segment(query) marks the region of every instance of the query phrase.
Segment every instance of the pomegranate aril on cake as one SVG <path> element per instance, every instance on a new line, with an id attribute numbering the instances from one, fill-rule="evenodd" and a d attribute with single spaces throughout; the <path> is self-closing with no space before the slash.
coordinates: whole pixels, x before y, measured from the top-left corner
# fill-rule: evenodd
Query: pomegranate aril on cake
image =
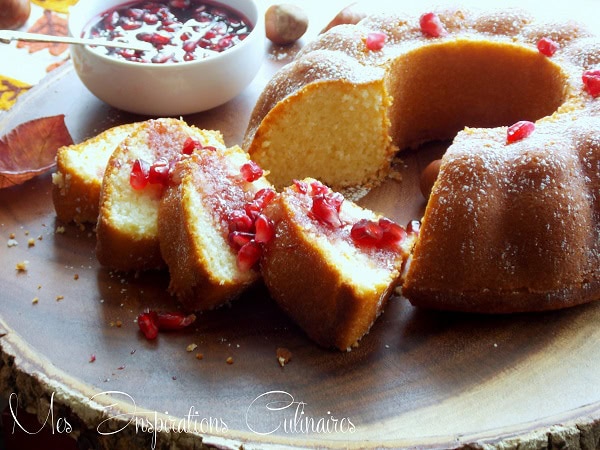
<path id="1" fill-rule="evenodd" d="M 582 78 L 584 85 L 585 89 L 591 96 L 595 98 L 600 96 L 600 69 L 595 69 L 591 70 L 583 72 Z"/>
<path id="2" fill-rule="evenodd" d="M 530 136 L 534 132 L 535 128 L 535 123 L 528 121 L 520 121 L 509 127 L 508 126 L 507 135 L 507 142 L 508 144 L 516 142 L 524 139 Z"/>
<path id="3" fill-rule="evenodd" d="M 387 35 L 381 32 L 372 32 L 367 35 L 365 42 L 367 48 L 372 51 L 377 51 L 382 50 L 384 46 L 387 39 Z"/>
<path id="4" fill-rule="evenodd" d="M 438 15 L 432 12 L 421 15 L 419 22 L 421 30 L 426 36 L 433 37 L 440 37 L 445 36 L 447 32 Z"/>
<path id="5" fill-rule="evenodd" d="M 549 57 L 553 56 L 556 51 L 557 51 L 559 47 L 557 43 L 549 38 L 545 37 L 538 40 L 537 47 L 540 53 L 544 55 Z"/>

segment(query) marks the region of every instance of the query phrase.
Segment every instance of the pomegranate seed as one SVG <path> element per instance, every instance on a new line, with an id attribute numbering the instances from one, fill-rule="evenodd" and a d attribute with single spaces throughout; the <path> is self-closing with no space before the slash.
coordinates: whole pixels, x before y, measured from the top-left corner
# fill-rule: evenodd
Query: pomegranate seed
<path id="1" fill-rule="evenodd" d="M 329 188 L 323 184 L 317 181 L 313 181 L 310 186 L 311 186 L 311 196 L 322 194 L 324 195 L 330 192 Z"/>
<path id="2" fill-rule="evenodd" d="M 256 242 L 261 243 L 266 243 L 270 242 L 273 238 L 275 234 L 275 227 L 273 222 L 267 217 L 263 214 L 259 214 L 255 221 L 256 236 L 255 238 Z"/>
<path id="3" fill-rule="evenodd" d="M 422 32 L 426 35 L 432 37 L 437 37 L 446 36 L 447 32 L 438 15 L 432 12 L 423 14 L 420 18 L 420 27 Z"/>
<path id="4" fill-rule="evenodd" d="M 384 46 L 387 38 L 386 34 L 379 32 L 372 32 L 367 35 L 366 41 L 366 45 L 367 49 L 373 51 L 377 51 L 381 50 Z"/>
<path id="5" fill-rule="evenodd" d="M 141 41 L 144 42 L 151 43 L 152 41 L 152 33 L 145 32 L 141 32 L 137 34 L 136 33 L 136 38 Z"/>
<path id="6" fill-rule="evenodd" d="M 297 192 L 303 194 L 307 194 L 308 192 L 308 185 L 306 182 L 294 179 L 293 182 Z"/>
<path id="7" fill-rule="evenodd" d="M 246 203 L 244 206 L 244 210 L 247 215 L 254 221 L 258 215 L 262 212 L 262 208 L 258 203 L 253 201 L 253 202 Z"/>
<path id="8" fill-rule="evenodd" d="M 148 25 L 154 25 L 158 23 L 159 19 L 157 15 L 149 12 L 148 12 L 143 15 L 143 21 Z"/>
<path id="9" fill-rule="evenodd" d="M 184 9 L 188 7 L 190 2 L 188 1 L 190 0 L 171 0 L 170 2 L 170 6 L 177 8 Z"/>
<path id="10" fill-rule="evenodd" d="M 263 208 L 267 206 L 270 202 L 276 195 L 276 191 L 274 189 L 270 188 L 263 188 L 261 189 L 255 193 L 254 197 L 254 201 L 255 201 L 259 202 L 262 206 Z"/>
<path id="11" fill-rule="evenodd" d="M 118 24 L 119 20 L 119 15 L 117 11 L 113 11 L 109 13 L 108 13 L 104 19 L 103 20 L 103 24 L 105 28 L 109 31 L 111 31 L 115 29 Z"/>
<path id="12" fill-rule="evenodd" d="M 202 146 L 200 147 L 204 150 L 211 151 L 215 151 L 217 150 L 216 147 L 212 146 Z"/>
<path id="13" fill-rule="evenodd" d="M 230 233 L 231 232 L 237 231 L 244 232 L 252 232 L 254 228 L 254 222 L 250 216 L 244 211 L 237 210 L 230 213 L 227 220 Z"/>
<path id="14" fill-rule="evenodd" d="M 240 169 L 241 174 L 243 179 L 248 182 L 252 182 L 257 180 L 263 175 L 263 171 L 258 164 L 253 161 L 249 161 L 249 162 L 242 165 Z"/>
<path id="15" fill-rule="evenodd" d="M 407 224 L 406 231 L 409 233 L 418 235 L 420 231 L 421 223 L 419 220 L 412 220 Z"/>
<path id="16" fill-rule="evenodd" d="M 168 184 L 169 179 L 170 167 L 170 163 L 167 159 L 163 158 L 159 158 L 155 163 L 151 165 L 149 171 L 148 182 L 152 184 L 161 184 L 165 186 Z"/>
<path id="17" fill-rule="evenodd" d="M 600 96 L 600 69 L 591 69 L 593 70 L 588 70 L 583 73 L 582 78 L 586 91 L 595 98 Z"/>
<path id="18" fill-rule="evenodd" d="M 133 59 L 136 55 L 136 51 L 132 49 L 120 49 L 115 52 L 125 59 Z"/>
<path id="19" fill-rule="evenodd" d="M 229 244 L 236 250 L 238 250 L 253 239 L 256 236 L 252 233 L 239 231 L 233 231 L 229 233 L 228 238 Z"/>
<path id="20" fill-rule="evenodd" d="M 159 331 L 168 331 L 179 330 L 184 328 L 190 325 L 195 322 L 196 316 L 192 314 L 187 315 L 180 312 L 157 312 L 156 315 L 157 319 L 156 323 Z"/>
<path id="21" fill-rule="evenodd" d="M 558 44 L 549 38 L 545 37 L 538 40 L 537 47 L 540 53 L 550 58 L 558 49 Z"/>
<path id="22" fill-rule="evenodd" d="M 507 144 L 513 143 L 521 140 L 531 135 L 535 128 L 535 123 L 528 121 L 519 121 L 513 125 L 508 128 L 507 135 Z"/>
<path id="23" fill-rule="evenodd" d="M 170 43 L 171 41 L 171 37 L 169 34 L 157 32 L 151 35 L 151 43 L 155 45 L 166 45 Z"/>
<path id="24" fill-rule="evenodd" d="M 379 218 L 378 224 L 381 228 L 383 232 L 382 241 L 383 244 L 388 247 L 392 247 L 400 244 L 406 239 L 407 235 L 406 230 L 396 223 L 386 218 Z"/>
<path id="25" fill-rule="evenodd" d="M 353 241 L 359 245 L 375 245 L 381 241 L 384 233 L 382 228 L 375 222 L 365 219 L 361 219 L 352 226 L 350 234 Z"/>
<path id="26" fill-rule="evenodd" d="M 143 18 L 144 14 L 144 10 L 139 8 L 130 8 L 126 10 L 124 15 L 130 18 L 135 20 L 139 20 Z"/>
<path id="27" fill-rule="evenodd" d="M 129 19 L 123 19 L 121 22 L 121 28 L 127 31 L 138 29 L 142 27 L 142 23 L 138 21 Z"/>
<path id="28" fill-rule="evenodd" d="M 158 326 L 156 314 L 151 312 L 145 312 L 138 315 L 137 321 L 139 328 L 146 338 L 146 339 L 151 340 L 155 339 L 158 335 Z"/>
<path id="29" fill-rule="evenodd" d="M 252 240 L 251 241 L 242 246 L 238 252 L 237 257 L 237 264 L 238 268 L 242 271 L 247 271 L 252 269 L 258 262 L 262 254 L 262 249 L 256 241 Z"/>
<path id="30" fill-rule="evenodd" d="M 140 159 L 136 159 L 133 164 L 132 169 L 130 173 L 130 184 L 133 189 L 138 190 L 145 188 L 148 183 L 149 179 L 149 165 L 144 161 Z"/>
<path id="31" fill-rule="evenodd" d="M 192 154 L 196 148 L 201 149 L 202 147 L 201 142 L 190 137 L 188 137 L 184 142 L 182 149 L 182 153 L 188 155 Z"/>
<path id="32" fill-rule="evenodd" d="M 186 61 L 192 61 L 196 60 L 196 56 L 192 53 L 186 52 L 183 57 L 183 60 Z"/>
<path id="33" fill-rule="evenodd" d="M 191 40 L 188 40 L 182 45 L 182 49 L 187 53 L 193 53 L 196 48 L 197 44 L 196 41 Z"/>
<path id="34" fill-rule="evenodd" d="M 342 223 L 339 214 L 340 209 L 343 198 L 340 194 L 333 194 L 329 195 L 323 194 L 318 194 L 313 197 L 313 203 L 311 209 L 311 213 L 321 222 L 335 228 L 341 227 Z"/>
<path id="35" fill-rule="evenodd" d="M 227 35 L 229 36 L 222 37 L 217 43 L 215 47 L 216 51 L 223 51 L 229 48 L 231 48 L 234 44 L 233 40 L 234 36 L 232 35 Z"/>
<path id="36" fill-rule="evenodd" d="M 157 63 L 162 64 L 174 59 L 174 53 L 160 53 L 151 58 L 151 62 L 153 63 Z"/>

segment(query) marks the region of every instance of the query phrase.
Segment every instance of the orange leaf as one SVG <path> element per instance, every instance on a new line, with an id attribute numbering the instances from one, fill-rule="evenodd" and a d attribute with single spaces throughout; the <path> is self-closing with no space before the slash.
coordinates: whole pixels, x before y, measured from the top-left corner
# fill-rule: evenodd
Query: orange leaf
<path id="1" fill-rule="evenodd" d="M 0 139 L 0 188 L 10 187 L 24 182 L 51 169 L 55 164 L 56 152 L 62 146 L 74 144 L 72 138 L 66 127 L 63 114 L 31 120 L 18 126 Z"/>
<path id="2" fill-rule="evenodd" d="M 24 82 L 1 75 L 0 76 L 0 110 L 9 110 L 16 101 L 18 96 L 30 89 L 32 86 Z"/>
<path id="3" fill-rule="evenodd" d="M 32 3 L 36 4 L 46 9 L 61 13 L 67 14 L 69 11 L 69 7 L 77 3 L 77 0 L 32 0 Z"/>
<path id="4" fill-rule="evenodd" d="M 59 15 L 55 14 L 48 10 L 44 10 L 44 14 L 40 17 L 28 31 L 30 32 L 56 36 L 67 36 L 67 20 Z M 28 48 L 30 54 L 47 48 L 51 55 L 57 56 L 64 52 L 68 49 L 68 44 L 57 43 L 35 42 L 21 41 L 17 43 L 17 48 Z"/>

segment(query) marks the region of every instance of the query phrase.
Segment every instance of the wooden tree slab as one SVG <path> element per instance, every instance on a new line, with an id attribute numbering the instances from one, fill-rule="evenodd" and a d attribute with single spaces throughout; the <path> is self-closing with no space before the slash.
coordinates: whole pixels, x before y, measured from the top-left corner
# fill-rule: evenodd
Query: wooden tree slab
<path id="1" fill-rule="evenodd" d="M 68 428 L 83 448 L 274 448 L 299 447 L 360 448 L 367 446 L 425 448 L 596 448 L 600 442 L 600 328 L 600 303 L 549 313 L 490 316 L 444 313 L 415 309 L 402 297 L 394 297 L 367 337 L 352 352 L 344 353 L 317 348 L 276 306 L 263 287 L 257 287 L 227 308 L 200 315 L 194 327 L 181 333 L 161 334 L 156 342 L 145 341 L 133 320 L 145 308 L 176 309 L 176 301 L 166 293 L 166 273 L 123 275 L 100 267 L 94 255 L 95 231 L 56 221 L 51 198 L 51 179 L 49 175 L 0 192 L 0 391 L 35 414 L 57 433 Z M 98 101 L 82 86 L 70 65 L 64 66 L 21 98 L 14 109 L 0 117 L 2 133 L 31 118 L 62 113 L 76 142 L 112 126 L 142 119 L 113 109 Z M 404 155 L 400 181 L 390 180 L 362 200 L 365 205 L 381 211 L 403 223 L 421 215 L 425 202 L 418 189 L 418 172 L 444 148 L 434 146 Z M 200 127 L 222 129 L 228 145 L 239 144 L 252 106 L 268 77 L 294 54 L 292 48 L 283 53 L 272 48 L 261 73 L 240 98 L 212 111 L 184 118 Z M 294 356 L 283 368 L 277 363 L 276 349 L 285 346 Z M 26 272 L 16 271 L 16 264 L 28 260 Z M 14 233 L 18 246 L 6 245 L 10 235 Z M 332 12 L 343 6 L 338 2 L 325 7 Z M 316 2 L 307 2 L 307 8 L 317 8 Z"/>

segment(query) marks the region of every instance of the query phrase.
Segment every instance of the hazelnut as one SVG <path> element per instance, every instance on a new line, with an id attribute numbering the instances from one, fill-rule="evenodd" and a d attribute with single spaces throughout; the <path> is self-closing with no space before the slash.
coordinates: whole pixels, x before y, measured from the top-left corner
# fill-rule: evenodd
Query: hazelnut
<path id="1" fill-rule="evenodd" d="M 277 45 L 288 45 L 293 43 L 302 37 L 308 28 L 308 17 L 302 8 L 295 5 L 287 4 L 281 4 L 277 5 L 273 5 L 266 10 L 265 17 L 265 29 L 267 38 Z"/>
<path id="2" fill-rule="evenodd" d="M 29 17 L 31 9 L 30 0 L 0 0 L 0 29 L 15 29 L 19 28 L 26 23 Z"/>
<path id="3" fill-rule="evenodd" d="M 357 3 L 353 3 L 340 11 L 325 27 L 321 32 L 322 34 L 335 26 L 343 24 L 356 24 L 366 16 L 366 12 L 358 7 Z"/>
<path id="4" fill-rule="evenodd" d="M 427 199 L 430 195 L 433 187 L 440 171 L 441 159 L 433 161 L 425 168 L 421 174 L 420 179 L 420 189 L 424 197 Z"/>

